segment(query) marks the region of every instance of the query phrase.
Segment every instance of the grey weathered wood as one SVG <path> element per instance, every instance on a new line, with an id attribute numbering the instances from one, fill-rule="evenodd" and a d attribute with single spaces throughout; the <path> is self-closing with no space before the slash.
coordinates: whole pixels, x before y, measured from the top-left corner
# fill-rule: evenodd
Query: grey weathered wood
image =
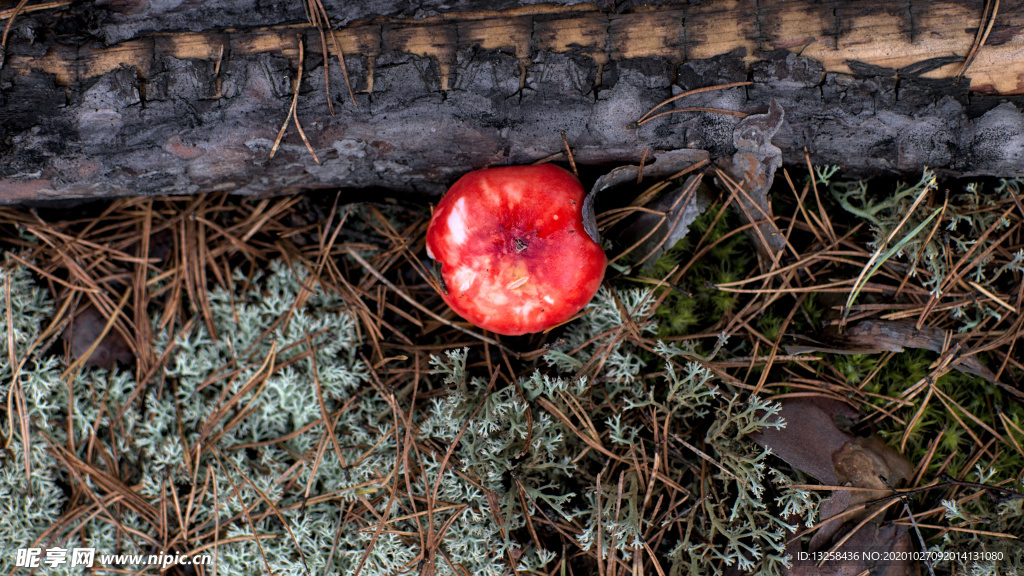
<path id="1" fill-rule="evenodd" d="M 635 127 L 631 124 L 656 104 L 684 89 L 749 79 L 754 85 L 697 95 L 675 102 L 674 106 L 708 106 L 752 113 L 764 112 L 773 97 L 784 107 L 786 121 L 774 139 L 787 164 L 803 164 L 805 148 L 814 162 L 840 164 L 851 174 L 916 173 L 926 166 L 958 173 L 1010 176 L 1024 173 L 1024 121 L 1020 98 L 969 94 L 966 82 L 930 80 L 866 66 L 858 76 L 826 72 L 822 64 L 784 49 L 760 54 L 752 61 L 739 52 L 678 63 L 662 57 L 615 57 L 600 63 L 584 48 L 561 53 L 537 49 L 526 60 L 507 49 L 487 49 L 454 39 L 450 61 L 399 51 L 345 56 L 358 106 L 349 99 L 336 58 L 329 61 L 335 116 L 327 110 L 319 36 L 307 29 L 295 28 L 284 40 L 303 34 L 307 55 L 297 114 L 322 163 L 316 163 L 291 126 L 275 158 L 267 157 L 291 101 L 291 80 L 296 75 L 295 53 L 231 50 L 217 58 L 179 58 L 163 55 L 158 45 L 175 37 L 159 34 L 168 29 L 205 30 L 214 38 L 232 22 L 288 24 L 305 21 L 299 2 L 216 1 L 181 4 L 162 14 L 118 12 L 109 5 L 77 6 L 64 13 L 22 15 L 15 25 L 0 78 L 0 203 L 229 190 L 250 195 L 314 189 L 385 189 L 429 195 L 440 194 L 460 173 L 490 164 L 524 164 L 563 150 L 562 130 L 581 164 L 637 163 L 644 152 L 699 147 L 720 158 L 731 154 L 736 118 L 708 113 L 678 113 Z M 80 71 L 89 63 L 68 54 L 111 56 L 96 40 L 154 47 L 144 75 L 133 64 L 91 76 Z M 368 3 L 362 16 L 415 17 L 486 4 L 467 0 L 452 8 L 395 0 Z M 49 57 L 80 66 L 67 78 L 32 65 Z M 348 3 L 328 8 L 337 24 L 358 18 Z M 222 32 L 236 43 L 265 33 L 258 30 Z M 624 14 L 599 13 L 621 27 L 631 22 L 628 6 Z M 386 37 L 390 19 L 375 23 Z M 372 92 L 366 89 L 372 68 Z"/>

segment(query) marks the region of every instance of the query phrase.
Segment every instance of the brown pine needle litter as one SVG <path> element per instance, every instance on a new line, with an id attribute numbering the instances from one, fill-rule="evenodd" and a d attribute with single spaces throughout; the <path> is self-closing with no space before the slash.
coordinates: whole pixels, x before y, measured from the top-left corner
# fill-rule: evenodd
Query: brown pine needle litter
<path id="1" fill-rule="evenodd" d="M 341 193 L 254 199 L 223 195 L 118 199 L 73 218 L 68 212 L 0 208 L 0 237 L 6 252 L 4 266 L 26 268 L 55 301 L 53 317 L 19 358 L 11 335 L 2 352 L 16 373 L 44 353 L 64 357 L 65 379 L 91 368 L 94 353 L 116 345 L 128 349 L 136 384 L 122 410 L 134 410 L 147 392 L 176 386 L 166 373 L 175 345 L 156 353 L 154 328 L 185 339 L 204 325 L 212 339 L 220 338 L 209 291 L 217 286 L 234 295 L 251 286 L 271 260 L 307 272 L 300 296 L 267 332 L 285 330 L 316 293 L 335 294 L 357 323 L 367 380 L 356 397 L 331 409 L 311 333 L 302 349 L 240 350 L 205 386 L 218 391 L 216 411 L 181 456 L 192 485 L 160 484 L 159 498 L 146 497 L 128 465 L 134 455 L 59 441 L 32 422 L 17 375 L 6 398 L 0 440 L 6 453 L 16 436 L 43 443 L 66 479 L 69 497 L 60 519 L 34 545 L 64 545 L 85 518 L 98 517 L 156 550 L 212 554 L 235 541 L 254 541 L 260 550 L 289 540 L 304 564 L 303 537 L 285 515 L 323 502 L 337 505 L 331 530 L 366 534 L 369 543 L 352 561 L 365 573 L 381 541 L 397 539 L 418 551 L 403 568 L 409 573 L 467 573 L 448 550 L 459 517 L 470 514 L 493 518 L 512 542 L 553 550 L 555 557 L 541 573 L 668 574 L 672 545 L 696 529 L 689 522 L 732 495 L 720 492 L 723 476 L 741 482 L 708 447 L 703 430 L 677 428 L 674 414 L 653 408 L 631 423 L 645 440 L 626 445 L 614 438 L 599 411 L 619 411 L 639 398 L 619 398 L 599 406 L 588 393 L 530 397 L 519 383 L 545 367 L 543 356 L 555 349 L 570 357 L 597 345 L 597 351 L 574 369 L 590 389 L 609 385 L 608 364 L 621 345 L 652 353 L 662 342 L 703 347 L 703 365 L 729 390 L 727 397 L 832 398 L 862 413 L 861 431 L 890 430 L 889 443 L 920 454 L 905 509 L 891 504 L 858 521 L 863 526 L 884 517 L 899 525 L 917 525 L 930 545 L 947 532 L 999 538 L 1021 537 L 967 522 L 947 523 L 940 499 L 968 506 L 995 488 L 964 480 L 971 470 L 1008 454 L 1024 459 L 1024 422 L 1014 393 L 1024 379 L 1021 273 L 1012 268 L 1024 246 L 1024 214 L 1019 192 L 990 206 L 996 218 L 977 246 L 946 255 L 948 276 L 934 279 L 921 262 L 885 252 L 915 227 L 929 241 L 943 238 L 950 215 L 930 191 L 917 197 L 903 220 L 887 232 L 889 242 L 870 249 L 870 228 L 841 212 L 815 177 L 777 177 L 774 224 L 789 246 L 777 262 L 723 263 L 739 243 L 754 251 L 728 204 L 716 203 L 687 237 L 683 258 L 647 272 L 622 266 L 608 270 L 607 286 L 650 286 L 648 301 L 638 308 L 615 291 L 611 297 L 623 321 L 567 348 L 559 332 L 516 338 L 493 336 L 466 324 L 443 304 L 423 246 L 430 207 L 400 202 L 347 204 Z M 468 369 L 488 383 L 481 399 L 509 388 L 528 410 L 530 437 L 516 452 L 523 459 L 542 420 L 566 429 L 581 486 L 596 487 L 596 546 L 581 547 L 586 522 L 560 516 L 523 482 L 514 461 L 505 481 L 516 498 L 502 502 L 459 456 L 458 445 L 484 402 L 479 398 L 451 442 L 417 435 L 426 413 L 453 390 L 436 382 L 430 357 L 468 347 Z M 317 418 L 284 438 L 258 439 L 222 450 L 215 443 L 259 407 L 271 376 L 303 362 L 312 362 Z M 354 466 L 375 447 L 352 445 L 338 422 L 363 397 L 383 398 L 390 412 L 379 417 L 397 457 L 352 492 L 315 489 L 313 480 L 329 458 Z M 229 454 L 287 442 L 315 428 L 327 431 L 269 484 L 236 466 Z M 930 352 L 899 351 L 876 340 L 854 346 L 849 332 L 866 321 L 901 322 L 945 333 Z M 665 311 L 689 297 L 729 303 L 715 319 L 685 333 L 654 332 L 652 322 L 672 323 Z M 213 503 L 217 473 L 229 478 L 238 494 L 248 485 L 260 495 L 255 501 L 233 501 L 234 512 L 200 524 L 194 523 L 197 507 Z M 957 376 L 973 357 L 987 367 L 988 399 L 950 392 L 936 383 Z M 608 234 L 667 185 L 638 179 L 635 196 L 597 216 Z M 441 490 L 442 475 L 460 478 L 485 493 L 490 509 L 474 509 Z M 607 527 L 633 513 L 642 517 L 641 545 L 628 557 Z M 97 333 L 77 354 L 65 334 L 70 327 L 81 330 L 86 308 L 99 311 Z M 505 505 L 528 511 L 522 528 L 507 529 Z M 965 325 L 951 311 L 965 306 L 990 311 Z M 323 34 L 327 18 L 318 2 L 309 2 L 311 21 Z M 1009 501 L 1019 495 L 1020 469 L 1002 493 L 989 493 Z M 628 263 L 633 243 L 612 248 L 608 259 Z M 258 524 L 275 517 L 285 529 L 277 534 L 259 533 Z M 983 262 L 987 270 L 1004 269 L 998 282 L 987 282 L 976 273 Z M 664 377 L 665 364 L 651 362 L 639 378 Z M 26 443 L 19 459 L 26 475 L 35 474 Z M 940 423 L 938 437 L 923 437 L 918 427 Z M 205 457 L 220 463 L 202 475 L 197 463 Z M 511 574 L 518 554 L 510 550 L 503 559 Z M 913 378 L 895 394 L 893 381 L 903 375 Z M 720 200 L 737 193 L 733 183 L 718 191 Z M 137 518 L 134 528 L 121 523 L 127 509 Z M 948 473 L 954 480 L 917 493 Z M 805 484 L 803 490 L 858 490 Z M 786 351 L 796 341 L 811 352 Z M 0 294 L 11 311 L 9 286 Z M 287 119 L 297 124 L 294 99 Z M 254 560 L 274 572 L 266 556 Z M 440 467 L 426 477 L 426 462 Z M 587 323 L 590 310 L 572 322 Z M 191 573 L 214 574 L 200 565 Z M 332 548 L 331 560 L 346 552 Z"/>

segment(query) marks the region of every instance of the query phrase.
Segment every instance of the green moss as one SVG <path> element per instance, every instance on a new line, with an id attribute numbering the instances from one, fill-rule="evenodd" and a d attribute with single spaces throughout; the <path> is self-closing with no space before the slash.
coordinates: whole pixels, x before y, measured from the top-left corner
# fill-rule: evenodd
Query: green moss
<path id="1" fill-rule="evenodd" d="M 909 350 L 894 356 L 878 370 L 879 355 L 829 355 L 826 360 L 847 383 L 859 387 L 867 396 L 867 403 L 896 416 L 878 420 L 879 432 L 892 443 L 899 445 L 906 436 L 905 456 L 912 462 L 920 462 L 926 458 L 936 437 L 939 441 L 925 473 L 926 478 L 936 477 L 943 462 L 951 458 L 943 472 L 955 477 L 964 473 L 963 466 L 976 446 L 975 437 L 990 437 L 977 421 L 1006 435 L 1016 434 L 1007 430 L 998 416 L 999 410 L 1014 423 L 1024 418 L 1024 410 L 1019 403 L 1011 401 L 1000 388 L 981 378 L 952 370 L 934 381 L 935 390 L 924 409 L 918 414 L 921 404 L 928 395 L 927 389 L 920 391 L 909 406 L 899 400 L 907 390 L 931 374 L 930 367 L 939 355 L 925 350 Z M 998 457 L 987 462 L 997 472 L 994 477 L 1001 481 L 1014 481 L 1024 468 L 1024 456 L 1015 450 L 1002 449 L 994 452 Z M 866 384 L 861 384 L 867 375 L 878 368 L 877 374 Z M 952 401 L 948 406 L 939 398 L 938 392 Z M 973 437 L 963 425 L 970 427 Z"/>
<path id="2" fill-rule="evenodd" d="M 694 221 L 687 236 L 663 254 L 655 264 L 651 276 L 662 279 L 676 266 L 691 263 L 676 290 L 670 291 L 666 299 L 654 314 L 660 325 L 658 335 L 663 337 L 678 336 L 711 330 L 734 312 L 739 301 L 738 294 L 716 289 L 713 285 L 746 279 L 756 267 L 755 249 L 745 234 L 740 233 L 725 237 L 740 224 L 736 215 L 730 208 L 716 223 L 715 218 L 722 206 L 712 205 Z M 695 251 L 705 246 L 712 246 L 704 256 L 694 261 Z M 706 235 L 701 247 L 695 244 Z"/>
<path id="3" fill-rule="evenodd" d="M 831 354 L 826 356 L 826 364 L 834 369 L 842 381 L 855 386 L 859 385 L 876 368 L 878 360 L 877 355 L 857 354 L 847 355 Z M 865 392 L 877 394 L 880 387 L 877 383 L 865 387 Z"/>

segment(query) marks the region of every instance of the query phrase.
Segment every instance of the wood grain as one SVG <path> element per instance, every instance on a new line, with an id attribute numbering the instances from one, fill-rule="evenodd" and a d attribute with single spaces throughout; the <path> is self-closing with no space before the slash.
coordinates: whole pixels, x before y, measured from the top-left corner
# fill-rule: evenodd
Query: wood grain
<path id="1" fill-rule="evenodd" d="M 748 114 L 764 113 L 773 98 L 783 106 L 786 120 L 773 140 L 787 164 L 804 166 L 806 150 L 814 164 L 839 164 L 847 176 L 914 175 L 925 166 L 956 175 L 1024 176 L 1024 92 L 1022 88 L 1024 0 L 1004 1 L 988 41 L 961 83 L 951 78 L 977 34 L 983 2 L 768 2 L 756 0 L 617 2 L 561 0 L 529 6 L 514 0 L 364 0 L 326 5 L 355 93 L 353 101 L 343 83 L 338 58 L 322 54 L 319 34 L 307 24 L 299 0 L 208 0 L 177 3 L 119 0 L 115 2 L 36 5 L 15 19 L 0 72 L 0 203 L 229 190 L 246 195 L 329 188 L 433 198 L 465 171 L 489 165 L 530 163 L 563 150 L 563 132 L 580 166 L 606 167 L 689 147 L 705 151 L 714 159 L 732 156 L 735 117 L 703 112 L 677 112 L 637 127 L 634 123 L 649 110 L 683 90 L 745 80 L 750 85 L 689 96 L 664 108 L 713 107 Z M 301 42 L 306 47 L 296 112 L 319 163 L 293 129 L 287 131 L 274 158 L 268 155 L 291 104 Z M 946 65 L 919 75 L 913 68 L 938 56 L 948 58 Z M 330 93 L 325 91 L 324 74 L 330 71 Z"/>
<path id="2" fill-rule="evenodd" d="M 573 50 L 603 64 L 611 60 L 654 57 L 676 62 L 710 57 L 743 49 L 750 63 L 758 52 L 786 49 L 820 61 L 828 72 L 850 73 L 849 60 L 897 70 L 937 56 L 962 57 L 968 53 L 981 21 L 983 2 L 934 2 L 918 7 L 906 2 L 821 3 L 808 0 L 760 5 L 754 0 L 728 0 L 697 4 L 640 9 L 624 14 L 610 14 L 588 4 L 571 7 L 544 5 L 494 11 L 452 12 L 424 19 L 378 18 L 353 22 L 335 32 L 344 52 L 372 58 L 383 52 L 398 51 L 435 59 L 441 69 L 442 90 L 449 87 L 450 67 L 459 49 L 505 49 L 523 62 L 531 61 L 541 51 L 563 52 Z M 155 33 L 107 46 L 91 44 L 76 50 L 54 45 L 44 58 L 10 55 L 7 64 L 21 70 L 39 70 L 54 74 L 62 86 L 89 79 L 124 66 L 134 66 L 145 79 L 155 61 L 167 56 L 182 59 L 216 59 L 225 44 L 233 55 L 244 56 L 269 52 L 297 59 L 296 34 L 310 35 L 309 26 L 292 23 L 258 29 Z M 971 90 L 990 94 L 1024 94 L 1024 10 L 1013 2 L 1003 2 L 993 33 L 968 71 Z M 928 78 L 951 78 L 960 64 L 952 63 L 923 75 Z M 50 3 L 51 10 L 67 7 L 64 3 Z M 318 42 L 309 42 L 311 52 L 319 49 Z"/>

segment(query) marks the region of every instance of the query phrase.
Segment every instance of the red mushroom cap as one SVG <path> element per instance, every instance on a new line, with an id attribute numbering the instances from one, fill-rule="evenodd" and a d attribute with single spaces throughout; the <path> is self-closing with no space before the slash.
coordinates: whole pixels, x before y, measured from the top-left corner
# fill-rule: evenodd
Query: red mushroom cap
<path id="1" fill-rule="evenodd" d="M 603 278 L 606 262 L 604 251 L 584 230 L 582 210 L 585 193 L 579 181 L 570 173 L 554 165 L 491 168 L 470 172 L 458 180 L 438 204 L 427 230 L 426 242 L 428 254 L 441 263 L 441 273 L 447 289 L 444 299 L 456 313 L 477 326 L 502 335 L 518 335 L 542 331 L 566 321 L 583 308 L 595 294 Z"/>

